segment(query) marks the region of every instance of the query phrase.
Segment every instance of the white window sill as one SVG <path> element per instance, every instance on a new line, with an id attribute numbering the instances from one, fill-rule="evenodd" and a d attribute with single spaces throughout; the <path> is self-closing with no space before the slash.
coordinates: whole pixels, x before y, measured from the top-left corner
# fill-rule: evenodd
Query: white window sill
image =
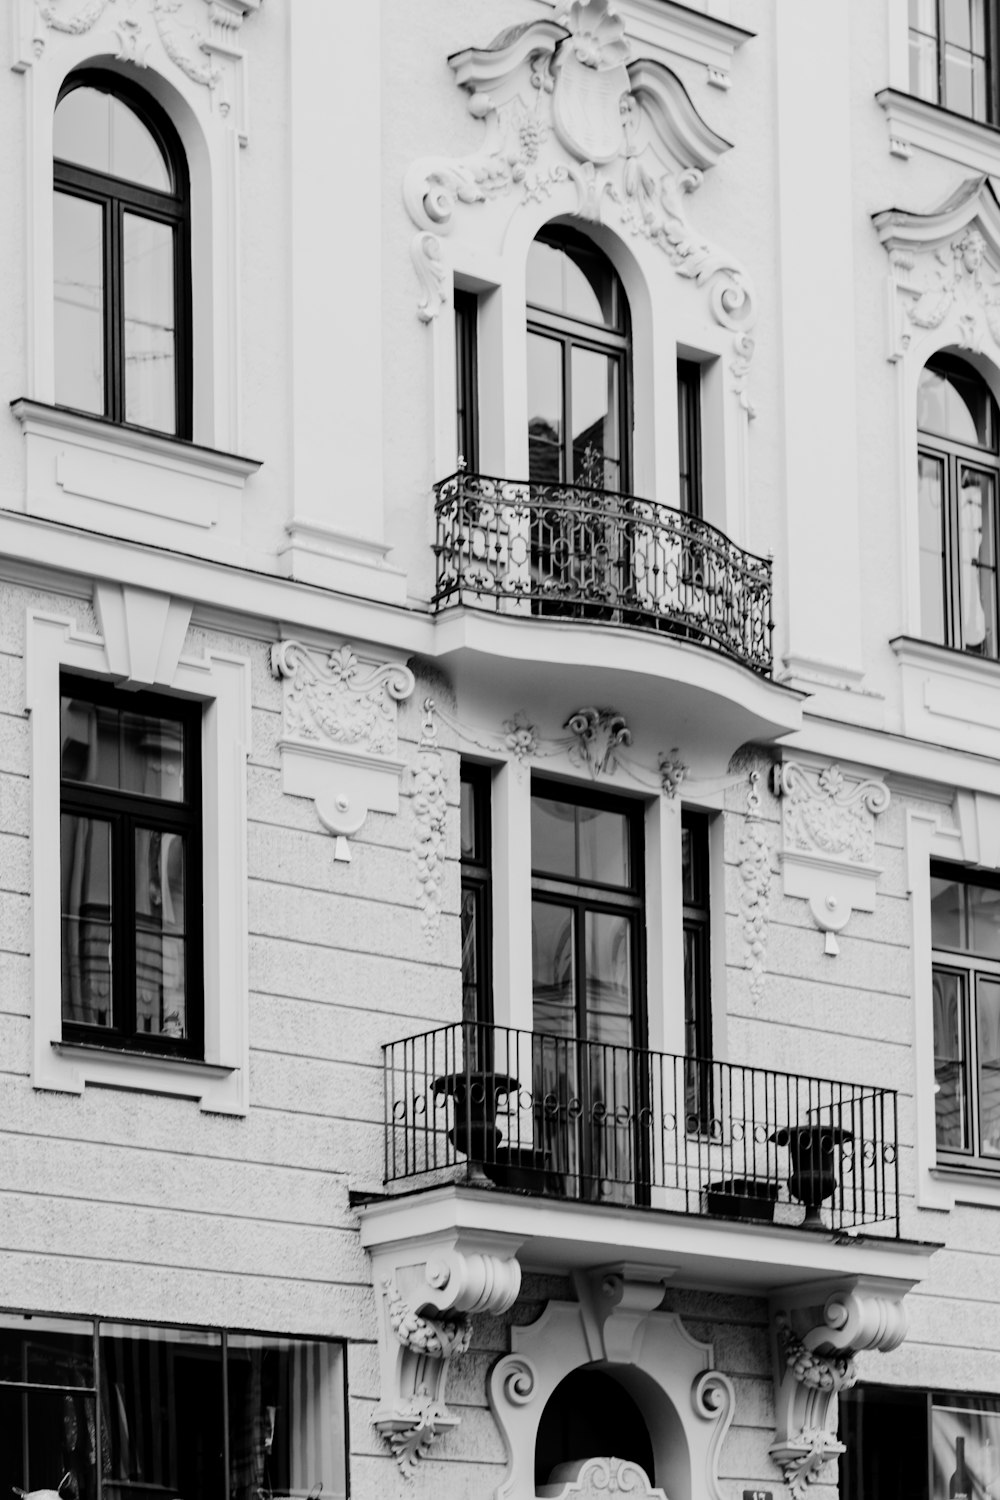
<path id="1" fill-rule="evenodd" d="M 958 1163 L 940 1162 L 929 1170 L 931 1180 L 949 1191 L 953 1202 L 1000 1209 L 1000 1161 L 995 1170 L 973 1167 Z"/>
<path id="2" fill-rule="evenodd" d="M 213 1110 L 212 1094 L 222 1085 L 236 1081 L 237 1068 L 201 1060 L 167 1056 L 93 1044 L 54 1040 L 50 1044 L 62 1077 L 58 1087 L 71 1092 L 81 1092 L 88 1086 L 162 1094 L 195 1100 L 208 1110 Z"/>
<path id="3" fill-rule="evenodd" d="M 886 88 L 874 96 L 887 115 L 890 153 L 902 159 L 909 159 L 915 147 L 936 155 L 979 173 L 995 174 L 1000 172 L 1000 131 L 993 125 L 978 121 L 898 90 Z"/>
<path id="4" fill-rule="evenodd" d="M 233 1066 L 208 1062 L 203 1059 L 191 1058 L 87 1042 L 79 1042 L 67 1040 L 55 1040 L 50 1045 L 59 1055 L 88 1057 L 95 1060 L 112 1058 L 120 1061 L 121 1065 L 134 1063 L 137 1067 L 186 1073 L 202 1078 L 215 1078 L 226 1077 L 236 1071 Z"/>
<path id="5" fill-rule="evenodd" d="M 983 658 L 913 637 L 898 637 L 889 642 L 900 666 L 904 733 L 920 739 L 1000 759 L 1000 661 Z"/>
<path id="6" fill-rule="evenodd" d="M 202 446 L 162 434 L 111 423 L 89 415 L 21 398 L 10 406 L 24 433 L 27 453 L 27 474 L 23 508 L 27 513 L 74 526 L 180 550 L 211 551 L 218 542 L 230 546 L 240 543 L 242 527 L 241 497 L 248 478 L 260 468 L 259 461 Z"/>

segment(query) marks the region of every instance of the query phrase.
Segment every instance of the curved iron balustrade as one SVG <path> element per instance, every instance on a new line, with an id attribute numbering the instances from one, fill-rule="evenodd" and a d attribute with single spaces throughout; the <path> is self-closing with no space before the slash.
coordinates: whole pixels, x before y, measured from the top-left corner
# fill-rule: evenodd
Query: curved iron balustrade
<path id="1" fill-rule="evenodd" d="M 383 1047 L 385 1100 L 385 1184 L 424 1184 L 464 1178 L 516 1191 L 579 1201 L 645 1205 L 681 1212 L 798 1224 L 841 1230 L 876 1224 L 899 1236 L 897 1097 L 893 1090 L 752 1066 L 526 1031 L 485 1023 L 463 1021 L 395 1041 Z"/>
<path id="2" fill-rule="evenodd" d="M 499 612 L 612 623 L 634 629 L 657 631 L 721 652 L 766 677 L 772 674 L 771 562 L 737 547 L 723 532 L 697 516 L 626 494 L 578 485 L 516 481 L 458 471 L 436 485 L 436 589 L 432 603 L 436 611 L 462 603 Z"/>

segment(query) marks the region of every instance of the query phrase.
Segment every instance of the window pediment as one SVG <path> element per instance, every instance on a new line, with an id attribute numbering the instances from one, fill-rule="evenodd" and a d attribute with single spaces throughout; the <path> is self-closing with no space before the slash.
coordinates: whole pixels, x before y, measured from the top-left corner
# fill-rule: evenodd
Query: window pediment
<path id="1" fill-rule="evenodd" d="M 755 315 L 751 280 L 736 259 L 706 242 L 687 219 L 686 199 L 731 145 L 700 116 L 679 78 L 659 60 L 636 56 L 623 21 L 604 0 L 574 0 L 558 21 L 546 18 L 505 30 L 488 47 L 463 49 L 448 58 L 457 83 L 465 92 L 470 113 L 485 124 L 486 139 L 482 149 L 462 159 L 424 158 L 411 165 L 404 182 L 404 200 L 418 232 L 411 251 L 424 293 L 417 310 L 424 321 L 431 321 L 446 303 L 449 276 L 441 237 L 464 233 L 470 209 L 507 202 L 510 211 L 495 210 L 478 221 L 478 231 L 500 248 L 507 223 L 520 206 L 553 200 L 553 213 L 567 212 L 611 226 L 627 238 L 640 238 L 662 251 L 678 274 L 707 290 L 714 320 L 735 334 L 739 378 L 744 376 L 753 346 L 747 336 Z"/>

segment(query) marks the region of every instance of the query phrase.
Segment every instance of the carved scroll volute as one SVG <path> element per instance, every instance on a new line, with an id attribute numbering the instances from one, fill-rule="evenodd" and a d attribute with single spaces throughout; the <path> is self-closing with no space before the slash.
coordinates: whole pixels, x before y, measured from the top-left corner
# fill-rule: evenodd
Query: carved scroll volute
<path id="1" fill-rule="evenodd" d="M 816 1292 L 804 1290 L 799 1298 L 789 1293 L 773 1306 L 775 1360 L 776 1426 L 771 1452 L 795 1500 L 804 1500 L 809 1485 L 817 1480 L 824 1465 L 845 1451 L 838 1437 L 837 1396 L 857 1381 L 855 1355 L 864 1350 L 891 1351 L 901 1343 L 906 1333 L 906 1315 L 903 1298 L 911 1282 L 850 1278 L 817 1303 Z"/>
<path id="2" fill-rule="evenodd" d="M 502 1255 L 478 1248 L 465 1251 L 452 1245 L 402 1247 L 391 1256 L 374 1255 L 376 1293 L 381 1297 L 379 1333 L 382 1377 L 382 1401 L 372 1421 L 391 1447 L 403 1476 L 412 1477 L 421 1458 L 425 1457 L 438 1437 L 457 1426 L 459 1420 L 446 1406 L 447 1377 L 452 1360 L 466 1353 L 471 1342 L 473 1314 L 501 1315 L 512 1307 L 520 1290 L 520 1266 L 512 1250 Z M 427 1259 L 403 1263 L 424 1253 Z"/>

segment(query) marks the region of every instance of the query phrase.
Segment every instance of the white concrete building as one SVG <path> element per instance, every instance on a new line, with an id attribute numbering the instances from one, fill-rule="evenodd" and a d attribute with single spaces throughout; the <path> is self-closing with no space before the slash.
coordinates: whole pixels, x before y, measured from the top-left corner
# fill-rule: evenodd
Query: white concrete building
<path id="1" fill-rule="evenodd" d="M 9 405 L 0 442 L 0 1488 L 70 1500 L 312 1497 L 514 1500 L 627 1493 L 679 1500 L 939 1500 L 1000 1495 L 1000 521 L 1000 22 L 987 0 L 690 0 L 8 0 L 0 37 L 0 373 Z"/>

